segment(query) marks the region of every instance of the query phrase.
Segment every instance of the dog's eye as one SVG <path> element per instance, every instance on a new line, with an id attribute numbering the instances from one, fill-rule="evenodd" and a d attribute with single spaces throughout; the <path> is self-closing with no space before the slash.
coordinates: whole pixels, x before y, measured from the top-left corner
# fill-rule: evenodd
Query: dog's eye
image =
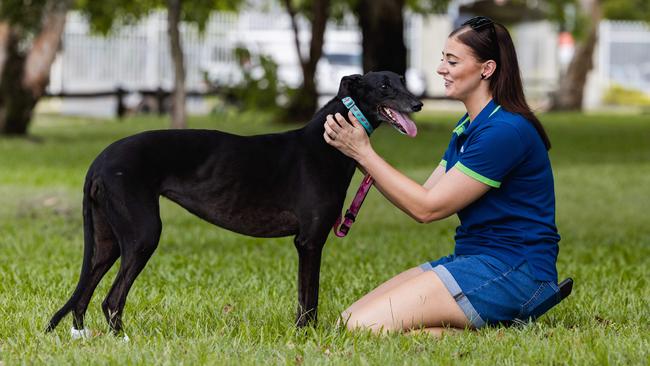
<path id="1" fill-rule="evenodd" d="M 387 89 L 388 86 L 385 84 L 383 84 L 379 87 L 382 89 Z"/>

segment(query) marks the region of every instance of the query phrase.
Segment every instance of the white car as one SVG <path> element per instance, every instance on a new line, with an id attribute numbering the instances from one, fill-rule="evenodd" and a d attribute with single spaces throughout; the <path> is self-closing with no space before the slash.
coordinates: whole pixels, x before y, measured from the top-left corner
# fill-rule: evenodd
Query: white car
<path id="1" fill-rule="evenodd" d="M 363 74 L 361 54 L 345 53 L 324 53 L 317 66 L 315 78 L 316 83 L 319 94 L 324 95 L 334 95 L 338 92 L 340 81 L 344 76 L 355 74 Z"/>

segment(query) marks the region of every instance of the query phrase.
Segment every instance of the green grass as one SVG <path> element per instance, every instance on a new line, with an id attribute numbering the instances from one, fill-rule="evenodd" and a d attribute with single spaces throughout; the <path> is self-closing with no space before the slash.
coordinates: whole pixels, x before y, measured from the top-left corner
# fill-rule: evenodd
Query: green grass
<path id="1" fill-rule="evenodd" d="M 489 328 L 436 339 L 395 335 L 379 337 L 336 330 L 333 325 L 339 312 L 378 284 L 401 271 L 452 251 L 456 217 L 428 225 L 416 224 L 372 190 L 350 235 L 343 240 L 331 236 L 324 252 L 321 276 L 319 325 L 301 330 L 295 329 L 297 259 L 291 238 L 257 239 L 234 234 L 201 221 L 168 201 L 162 200 L 163 232 L 159 249 L 136 282 L 127 302 L 124 320 L 129 344 L 107 334 L 75 342 L 69 336 L 71 317 L 67 317 L 52 335 L 41 332 L 52 314 L 68 299 L 77 281 L 82 257 L 81 190 L 86 169 L 94 157 L 111 141 L 142 130 L 167 127 L 164 119 L 137 117 L 121 122 L 38 116 L 31 132 L 35 139 L 0 139 L 0 365 L 27 364 L 434 364 L 650 364 L 649 287 L 650 226 L 647 214 L 650 206 L 650 122 L 647 117 L 566 114 L 541 115 L 554 144 L 551 154 L 556 180 L 557 222 L 562 237 L 558 268 L 561 277 L 572 276 L 576 282 L 573 295 L 535 323 L 521 328 Z M 383 156 L 412 178 L 422 182 L 439 161 L 457 116 L 425 114 L 417 116 L 421 134 L 413 141 L 382 127 L 372 141 Z M 282 130 L 288 127 L 266 124 L 264 115 L 247 114 L 192 119 L 191 127 L 214 128 L 245 134 Z M 114 267 L 97 289 L 87 315 L 87 327 L 105 333 L 107 328 L 99 307 L 116 272 Z M 357 174 L 350 190 L 350 197 L 360 179 Z"/>

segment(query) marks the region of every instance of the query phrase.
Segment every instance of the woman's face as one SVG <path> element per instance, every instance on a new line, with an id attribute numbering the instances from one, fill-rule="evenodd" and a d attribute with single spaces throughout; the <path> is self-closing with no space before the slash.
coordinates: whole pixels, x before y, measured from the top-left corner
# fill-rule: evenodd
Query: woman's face
<path id="1" fill-rule="evenodd" d="M 467 96 L 478 89 L 481 82 L 481 73 L 483 70 L 483 64 L 478 61 L 473 54 L 470 48 L 458 41 L 455 37 L 447 38 L 445 46 L 442 52 L 442 60 L 436 72 L 444 78 L 445 92 L 446 96 L 453 99 L 461 100 L 465 100 Z"/>

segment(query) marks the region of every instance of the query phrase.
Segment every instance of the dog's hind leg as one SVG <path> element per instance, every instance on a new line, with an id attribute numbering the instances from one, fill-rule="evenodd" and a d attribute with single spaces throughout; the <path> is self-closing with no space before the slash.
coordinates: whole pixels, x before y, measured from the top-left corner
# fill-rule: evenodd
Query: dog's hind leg
<path id="1" fill-rule="evenodd" d="M 119 256 L 119 247 L 112 233 L 110 226 L 102 209 L 98 207 L 97 202 L 103 200 L 103 181 L 88 178 L 84 186 L 83 212 L 84 232 L 84 251 L 83 262 L 79 279 L 75 290 L 70 298 L 63 307 L 59 309 L 49 322 L 46 331 L 52 331 L 66 314 L 72 311 L 74 318 L 73 325 L 75 330 L 79 331 L 83 330 L 84 315 L 95 288 L 101 279 Z"/>
<path id="2" fill-rule="evenodd" d="M 141 195 L 137 195 L 123 201 L 124 205 L 117 210 L 109 213 L 108 218 L 120 245 L 121 262 L 119 271 L 109 292 L 102 304 L 102 308 L 105 316 L 113 333 L 118 335 L 123 328 L 122 315 L 128 293 L 137 277 L 143 269 L 158 245 L 162 227 L 159 215 L 158 197 L 153 195 L 149 192 L 145 192 Z"/>
<path id="3" fill-rule="evenodd" d="M 103 212 L 98 208 L 94 206 L 92 216 L 94 231 L 94 248 L 87 280 L 86 286 L 82 291 L 78 300 L 74 306 L 73 311 L 73 325 L 75 329 L 80 330 L 84 329 L 84 316 L 95 289 L 101 280 L 118 258 L 120 254 L 119 246 L 115 238 Z"/>

